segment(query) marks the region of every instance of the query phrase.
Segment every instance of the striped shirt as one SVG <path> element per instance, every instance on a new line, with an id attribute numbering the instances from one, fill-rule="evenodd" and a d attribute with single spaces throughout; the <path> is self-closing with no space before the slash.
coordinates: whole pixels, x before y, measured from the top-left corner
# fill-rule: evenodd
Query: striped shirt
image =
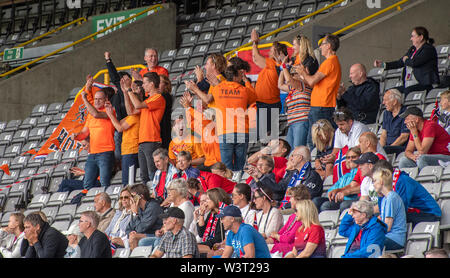
<path id="1" fill-rule="evenodd" d="M 312 89 L 306 86 L 305 85 L 303 90 L 290 89 L 291 90 L 286 98 L 287 116 L 288 125 L 294 124 L 294 123 L 308 120 L 308 116 L 310 109 L 311 97 L 311 93 Z"/>
<path id="2" fill-rule="evenodd" d="M 161 251 L 169 258 L 181 258 L 188 255 L 192 255 L 195 259 L 199 257 L 199 253 L 197 244 L 195 236 L 190 232 L 183 226 L 179 232 L 175 235 L 170 231 L 166 232 L 162 237 L 160 243 L 156 248 Z"/>

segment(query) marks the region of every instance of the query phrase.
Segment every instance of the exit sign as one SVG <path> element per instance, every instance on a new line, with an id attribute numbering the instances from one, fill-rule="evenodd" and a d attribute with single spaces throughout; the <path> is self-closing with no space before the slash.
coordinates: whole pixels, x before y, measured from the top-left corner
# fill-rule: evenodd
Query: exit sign
<path id="1" fill-rule="evenodd" d="M 4 50 L 3 59 L 3 61 L 9 61 L 21 59 L 23 58 L 24 47 L 18 47 L 20 48 L 16 48 L 6 49 Z"/>

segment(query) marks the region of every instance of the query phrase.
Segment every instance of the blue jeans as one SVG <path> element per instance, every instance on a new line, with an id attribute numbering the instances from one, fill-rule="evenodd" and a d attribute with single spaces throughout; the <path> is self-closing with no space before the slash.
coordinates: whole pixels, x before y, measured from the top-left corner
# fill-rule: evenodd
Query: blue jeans
<path id="1" fill-rule="evenodd" d="M 289 144 L 291 146 L 291 150 L 298 146 L 306 146 L 307 142 L 307 139 L 309 131 L 309 122 L 307 121 L 299 121 L 301 122 L 296 122 L 290 125 L 289 125 L 286 139 Z"/>
<path id="2" fill-rule="evenodd" d="M 438 166 L 440 165 L 438 161 L 440 160 L 444 162 L 446 162 L 450 161 L 450 155 L 428 154 L 426 155 L 421 155 L 417 161 L 416 162 L 406 157 L 406 156 L 401 158 L 399 162 L 399 167 L 400 169 L 418 167 L 419 171 L 425 167 L 428 166 Z"/>
<path id="3" fill-rule="evenodd" d="M 385 250 L 396 250 L 404 248 L 404 246 L 402 246 L 396 242 L 391 239 L 387 237 L 386 237 L 384 242 Z"/>
<path id="4" fill-rule="evenodd" d="M 281 111 L 282 107 L 281 101 L 273 104 L 269 104 L 261 102 L 256 102 L 257 112 L 257 138 L 259 139 L 263 138 L 267 138 L 268 133 L 270 133 L 270 138 L 278 138 L 279 134 L 279 115 Z M 272 121 L 277 124 L 277 129 L 274 130 L 275 133 L 272 133 Z"/>
<path id="5" fill-rule="evenodd" d="M 98 175 L 100 177 L 100 182 L 101 186 L 105 187 L 109 186 L 112 176 L 112 172 L 115 160 L 113 151 L 108 151 L 110 152 L 106 152 L 94 154 L 89 154 L 86 162 L 85 169 L 84 188 L 89 189 L 95 187 Z"/>
<path id="6" fill-rule="evenodd" d="M 158 245 L 161 240 L 161 237 L 158 237 L 154 235 L 149 236 L 148 234 L 147 237 L 143 238 L 138 242 L 138 246 L 151 246 L 153 247 L 152 250 Z"/>
<path id="7" fill-rule="evenodd" d="M 74 190 L 80 190 L 84 189 L 84 181 L 82 180 L 68 179 L 64 179 L 59 186 L 59 188 L 57 192 L 70 192 Z M 96 183 L 94 187 L 99 187 L 101 186 L 98 180 L 96 180 Z"/>
<path id="8" fill-rule="evenodd" d="M 337 127 L 333 120 L 333 116 L 335 109 L 334 107 L 310 107 L 309 116 L 308 114 L 309 128 L 308 138 L 307 141 L 308 147 L 309 147 L 311 151 L 314 147 L 312 140 L 312 136 L 311 131 L 312 126 L 317 120 L 322 119 L 327 119 L 332 125 L 336 130 Z"/>
<path id="9" fill-rule="evenodd" d="M 222 162 L 226 165 L 227 168 L 233 171 L 239 171 L 243 170 L 245 164 L 248 146 L 248 134 L 240 133 L 234 133 L 230 134 L 226 134 L 219 136 L 219 145 Z"/>
<path id="10" fill-rule="evenodd" d="M 138 154 L 137 153 L 135 154 L 130 154 L 122 155 L 122 184 L 124 185 L 128 185 L 129 173 L 129 167 L 134 165 L 134 176 L 136 181 L 136 171 L 139 166 L 138 158 Z"/>

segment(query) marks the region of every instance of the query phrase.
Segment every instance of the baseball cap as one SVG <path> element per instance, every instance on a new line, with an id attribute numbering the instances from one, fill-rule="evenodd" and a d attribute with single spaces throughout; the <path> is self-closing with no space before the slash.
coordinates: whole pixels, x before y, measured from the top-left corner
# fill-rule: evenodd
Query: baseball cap
<path id="1" fill-rule="evenodd" d="M 172 217 L 180 219 L 185 219 L 185 216 L 184 211 L 177 207 L 169 207 L 168 210 L 160 215 L 160 218 L 164 219 L 170 217 Z"/>
<path id="2" fill-rule="evenodd" d="M 401 118 L 405 118 L 409 115 L 413 115 L 418 116 L 423 118 L 423 113 L 421 109 L 417 107 L 408 107 L 403 113 L 399 115 Z"/>
<path id="3" fill-rule="evenodd" d="M 376 155 L 372 152 L 368 152 L 361 155 L 359 159 L 355 160 L 354 163 L 359 164 L 369 163 L 374 164 L 379 160 L 378 156 Z"/>
<path id="4" fill-rule="evenodd" d="M 70 226 L 68 230 L 64 231 L 62 231 L 62 234 L 66 236 L 69 235 L 75 235 L 80 236 L 82 235 L 80 231 L 79 232 L 79 228 L 78 225 L 73 225 L 71 226 Z"/>
<path id="5" fill-rule="evenodd" d="M 241 211 L 239 207 L 232 205 L 228 205 L 230 206 L 225 207 L 220 214 L 217 215 L 218 218 L 222 218 L 226 216 L 238 217 L 242 217 Z"/>

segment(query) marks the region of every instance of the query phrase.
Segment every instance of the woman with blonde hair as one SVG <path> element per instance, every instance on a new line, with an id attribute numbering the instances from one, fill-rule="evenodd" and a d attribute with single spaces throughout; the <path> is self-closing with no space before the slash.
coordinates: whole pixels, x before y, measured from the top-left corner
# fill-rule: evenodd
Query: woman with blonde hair
<path id="1" fill-rule="evenodd" d="M 105 233 L 108 237 L 113 245 L 117 247 L 127 247 L 128 244 L 126 232 L 126 228 L 131 218 L 132 213 L 131 208 L 131 199 L 132 195 L 129 186 L 125 186 L 121 191 L 119 195 L 119 208 L 116 212 L 111 221 L 108 227 L 106 228 Z"/>
<path id="2" fill-rule="evenodd" d="M 233 172 L 229 169 L 226 166 L 223 162 L 217 162 L 211 166 L 211 172 L 218 175 L 231 180 L 233 176 Z"/>
<path id="3" fill-rule="evenodd" d="M 294 52 L 292 56 L 294 61 L 294 65 L 297 65 L 302 63 L 308 55 L 314 58 L 315 58 L 314 50 L 310 41 L 306 36 L 298 35 L 293 39 L 293 47 Z"/>
<path id="4" fill-rule="evenodd" d="M 301 200 L 296 203 L 296 209 L 297 221 L 301 221 L 302 223 L 295 236 L 294 246 L 291 252 L 285 256 L 287 258 L 326 258 L 326 252 L 325 235 L 323 227 L 320 224 L 318 215 L 318 211 L 314 203 L 310 200 Z"/>
<path id="5" fill-rule="evenodd" d="M 312 141 L 316 148 L 317 152 L 315 162 L 315 170 L 320 174 L 323 179 L 333 174 L 334 157 L 330 158 L 330 154 L 332 153 L 334 145 L 334 138 L 335 130 L 329 121 L 325 119 L 320 119 L 312 125 L 311 129 L 311 133 Z"/>

